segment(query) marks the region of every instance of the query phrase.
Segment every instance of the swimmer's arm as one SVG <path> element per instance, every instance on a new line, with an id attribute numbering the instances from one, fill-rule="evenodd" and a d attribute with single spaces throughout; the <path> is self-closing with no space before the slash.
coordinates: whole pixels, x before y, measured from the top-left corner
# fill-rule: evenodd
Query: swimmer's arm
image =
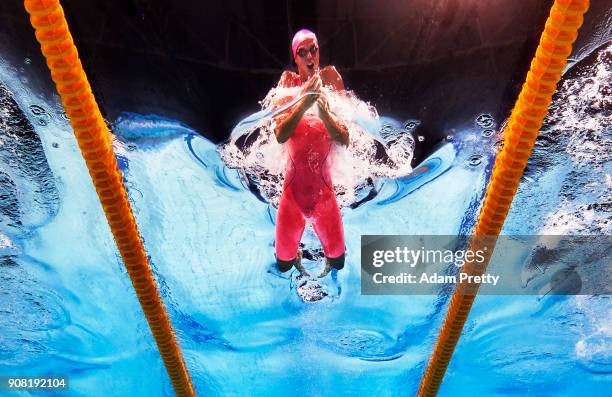
<path id="1" fill-rule="evenodd" d="M 285 143 L 294 133 L 297 125 L 304 114 L 313 104 L 319 96 L 317 95 L 307 95 L 296 105 L 279 114 L 274 118 L 276 125 L 274 130 L 278 143 Z M 290 72 L 284 72 L 279 83 L 279 86 L 291 78 Z M 312 83 L 307 83 L 307 89 L 311 84 Z"/>
<path id="2" fill-rule="evenodd" d="M 292 86 L 292 83 L 296 77 L 295 73 L 290 71 L 284 71 L 281 76 L 277 84 L 276 88 L 287 88 Z M 293 99 L 289 96 L 282 97 L 273 99 L 272 106 L 274 108 L 279 108 L 283 106 L 287 103 Z"/>
<path id="3" fill-rule="evenodd" d="M 319 109 L 320 118 L 327 129 L 332 139 L 342 144 L 343 145 L 348 146 L 350 141 L 349 138 L 349 134 L 347 126 L 341 121 L 329 110 L 329 106 L 325 99 L 321 98 L 317 101 L 317 105 Z"/>
<path id="4" fill-rule="evenodd" d="M 335 67 L 330 65 L 323 68 L 320 73 L 322 79 L 324 84 L 331 86 L 334 90 L 341 91 L 345 89 L 343 80 L 341 76 Z"/>
<path id="5" fill-rule="evenodd" d="M 276 126 L 274 131 L 278 142 L 283 143 L 287 141 L 294 133 L 297 125 L 305 112 L 308 108 L 300 104 L 300 106 L 295 106 L 285 113 L 280 113 L 282 114 L 275 118 Z"/>
<path id="6" fill-rule="evenodd" d="M 318 102 L 319 111 L 321 119 L 326 127 L 332 138 L 343 145 L 348 146 L 349 142 L 349 134 L 348 129 L 345 124 L 338 119 L 330 110 L 327 101 L 322 97 Z M 321 76 L 324 84 L 330 86 L 337 91 L 344 91 L 345 87 L 344 86 L 343 80 L 336 68 L 330 65 L 321 70 Z"/>
<path id="7" fill-rule="evenodd" d="M 303 113 L 295 112 L 299 108 L 294 106 L 280 113 L 273 118 L 276 124 L 274 131 L 276 138 L 279 143 L 284 143 L 292 136 L 299 121 Z M 294 79 L 293 72 L 284 71 L 276 87 L 291 87 L 291 81 Z M 276 102 L 274 107 L 280 107 L 290 100 L 292 98 L 281 98 L 284 100 Z"/>

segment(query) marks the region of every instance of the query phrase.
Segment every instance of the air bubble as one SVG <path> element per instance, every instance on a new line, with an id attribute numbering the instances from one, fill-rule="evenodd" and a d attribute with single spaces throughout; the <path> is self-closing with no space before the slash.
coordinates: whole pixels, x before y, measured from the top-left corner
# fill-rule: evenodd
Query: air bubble
<path id="1" fill-rule="evenodd" d="M 453 135 L 447 135 L 446 138 L 446 140 L 450 142 L 453 141 L 454 137 Z"/>
<path id="2" fill-rule="evenodd" d="M 26 65 L 30 65 L 31 63 L 31 59 L 26 57 L 24 60 L 24 62 Z"/>
<path id="3" fill-rule="evenodd" d="M 421 135 L 420 134 L 417 138 L 419 142 L 421 142 L 425 141 L 425 137 Z"/>
<path id="4" fill-rule="evenodd" d="M 44 118 L 38 118 L 37 120 L 37 124 L 41 126 L 45 126 L 48 125 L 48 120 Z"/>
<path id="5" fill-rule="evenodd" d="M 494 125 L 494 121 L 493 117 L 489 114 L 480 114 L 476 119 L 476 123 L 479 127 L 488 129 L 493 127 Z"/>
<path id="6" fill-rule="evenodd" d="M 260 160 L 262 160 L 264 157 L 263 153 L 259 152 L 256 153 L 256 158 Z"/>
<path id="7" fill-rule="evenodd" d="M 489 129 L 487 129 L 483 131 L 482 134 L 485 137 L 491 137 L 493 135 L 494 131 L 495 130 Z"/>
<path id="8" fill-rule="evenodd" d="M 407 130 L 412 130 L 419 126 L 420 125 L 420 121 L 416 120 L 408 120 L 404 122 L 404 128 Z"/>
<path id="9" fill-rule="evenodd" d="M 33 115 L 39 116 L 45 114 L 47 114 L 46 110 L 41 106 L 37 105 L 30 105 L 30 107 L 29 108 Z"/>
<path id="10" fill-rule="evenodd" d="M 58 148 L 59 146 L 60 145 L 56 142 L 53 142 L 52 145 L 53 148 Z"/>
<path id="11" fill-rule="evenodd" d="M 467 159 L 467 164 L 472 167 L 475 167 L 481 164 L 483 160 L 481 155 L 476 154 L 471 156 Z"/>

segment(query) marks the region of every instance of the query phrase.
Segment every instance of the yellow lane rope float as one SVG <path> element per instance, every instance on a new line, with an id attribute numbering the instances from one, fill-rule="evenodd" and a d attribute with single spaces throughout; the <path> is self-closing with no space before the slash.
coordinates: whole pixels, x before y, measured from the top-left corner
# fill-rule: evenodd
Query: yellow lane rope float
<path id="1" fill-rule="evenodd" d="M 177 396 L 195 396 L 195 392 L 180 348 L 173 331 L 166 311 L 158 291 L 127 195 L 112 147 L 110 132 L 101 114 L 84 71 L 71 35 L 59 0 L 25 0 L 24 4 L 47 64 L 82 153 L 118 248 L 143 310 Z"/>
<path id="2" fill-rule="evenodd" d="M 552 100 L 552 96 L 560 79 L 579 29 L 583 22 L 583 16 L 589 6 L 589 0 L 556 0 L 552 7 L 525 82 L 505 129 L 504 147 L 497 155 L 489 185 L 486 192 L 485 199 L 470 242 L 470 249 L 478 250 L 487 245 L 488 253 L 483 263 L 468 262 L 461 270 L 471 275 L 482 275 L 485 271 L 493 251 L 497 237 L 500 233 L 536 140 L 537 136 Z M 448 310 L 418 390 L 418 397 L 435 396 L 437 393 L 478 290 L 478 285 L 464 285 L 457 288 L 452 295 Z"/>

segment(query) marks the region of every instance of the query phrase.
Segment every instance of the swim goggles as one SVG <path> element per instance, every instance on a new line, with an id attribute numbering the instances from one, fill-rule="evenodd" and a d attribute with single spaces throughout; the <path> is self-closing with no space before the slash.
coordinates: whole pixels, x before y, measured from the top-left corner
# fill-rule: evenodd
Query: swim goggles
<path id="1" fill-rule="evenodd" d="M 299 57 L 304 58 L 306 57 L 308 52 L 310 52 L 310 54 L 314 56 L 317 52 L 318 51 L 318 47 L 317 45 L 313 45 L 308 49 L 302 47 L 298 49 L 297 54 Z"/>

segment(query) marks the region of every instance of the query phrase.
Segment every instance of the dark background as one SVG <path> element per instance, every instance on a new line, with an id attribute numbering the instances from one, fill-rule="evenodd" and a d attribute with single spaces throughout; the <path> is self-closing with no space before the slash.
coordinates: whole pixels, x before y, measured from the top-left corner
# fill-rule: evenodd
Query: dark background
<path id="1" fill-rule="evenodd" d="M 376 106 L 380 114 L 403 119 L 414 118 L 422 121 L 419 133 L 427 138 L 417 149 L 416 157 L 422 157 L 434 144 L 457 128 L 471 123 L 478 114 L 488 111 L 499 122 L 508 116 L 525 76 L 551 5 L 552 0 L 417 0 L 395 1 L 373 0 L 265 1 L 231 0 L 208 2 L 185 0 L 62 0 L 63 6 L 83 62 L 105 117 L 112 121 L 123 111 L 158 114 L 185 122 L 216 142 L 223 141 L 240 118 L 259 109 L 258 102 L 277 81 L 282 71 L 293 66 L 290 44 L 293 33 L 304 26 L 317 33 L 321 47 L 321 65 L 334 64 L 343 76 L 347 87 Z M 13 51 L 7 57 L 30 57 L 51 89 L 51 84 L 21 0 L 1 0 L 0 5 L 0 40 Z M 594 2 L 588 16 L 606 11 L 608 1 Z"/>

